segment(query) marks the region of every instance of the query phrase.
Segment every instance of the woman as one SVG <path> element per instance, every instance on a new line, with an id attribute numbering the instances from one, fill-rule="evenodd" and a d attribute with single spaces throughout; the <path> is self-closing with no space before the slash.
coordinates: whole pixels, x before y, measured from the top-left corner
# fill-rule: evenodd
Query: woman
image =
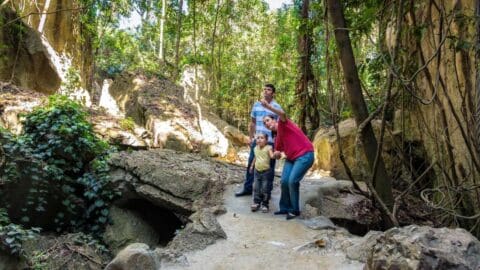
<path id="1" fill-rule="evenodd" d="M 312 165 L 314 160 L 313 145 L 300 129 L 290 120 L 286 116 L 285 112 L 273 107 L 266 100 L 261 100 L 261 105 L 280 116 L 278 121 L 272 116 L 265 116 L 263 121 L 266 128 L 277 133 L 275 140 L 275 147 L 274 158 L 281 158 L 281 152 L 285 152 L 286 158 L 281 179 L 281 196 L 279 206 L 280 210 L 273 213 L 277 215 L 286 214 L 286 219 L 289 220 L 294 218 L 300 214 L 299 203 L 299 190 L 300 182 L 308 170 Z"/>

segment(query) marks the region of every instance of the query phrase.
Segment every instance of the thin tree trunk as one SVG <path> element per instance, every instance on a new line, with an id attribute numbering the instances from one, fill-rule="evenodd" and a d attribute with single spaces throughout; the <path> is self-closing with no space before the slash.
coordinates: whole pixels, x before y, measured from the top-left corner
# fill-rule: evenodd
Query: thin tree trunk
<path id="1" fill-rule="evenodd" d="M 164 60 L 164 25 L 165 21 L 166 5 L 166 0 L 162 0 L 162 10 L 160 22 L 160 31 L 159 50 L 159 56 L 158 56 L 162 63 Z"/>
<path id="2" fill-rule="evenodd" d="M 198 119 L 197 123 L 200 130 L 200 133 L 203 134 L 202 123 L 202 110 L 200 104 L 199 86 L 197 85 L 199 84 L 198 77 L 198 68 L 197 57 L 196 36 L 196 22 L 197 24 L 196 15 L 196 0 L 193 0 L 193 45 L 195 62 L 194 65 L 194 82 L 195 96 L 194 103 L 197 108 L 198 115 Z"/>
<path id="3" fill-rule="evenodd" d="M 476 78 L 475 101 L 475 141 L 476 151 L 477 157 L 480 157 L 480 0 L 476 0 L 475 3 L 476 8 L 475 11 L 476 17 L 475 15 L 476 21 L 476 49 L 475 58 Z"/>
<path id="4" fill-rule="evenodd" d="M 342 8 L 340 1 L 332 0 L 327 0 L 331 21 L 335 29 L 334 30 L 337 47 L 345 79 L 346 87 L 350 102 L 357 126 L 363 123 L 364 120 L 368 118 L 368 111 L 362 93 L 354 56 L 345 21 Z M 378 157 L 376 176 L 374 186 L 376 191 L 382 200 L 391 211 L 393 204 L 392 186 L 391 180 L 386 171 L 382 156 Z M 360 139 L 364 149 L 370 168 L 373 169 L 378 146 L 371 124 L 369 122 L 363 130 Z"/>
<path id="5" fill-rule="evenodd" d="M 214 55 L 216 36 L 217 28 L 217 24 L 219 12 L 221 7 L 220 2 L 222 1 L 218 0 L 217 0 L 214 21 L 214 25 L 212 33 L 212 39 L 210 57 L 211 55 L 210 68 L 210 80 L 209 84 L 214 86 L 216 85 L 215 80 L 215 62 Z"/>
<path id="6" fill-rule="evenodd" d="M 297 82 L 296 91 L 296 96 L 298 107 L 301 108 L 298 123 L 303 132 L 307 133 L 306 121 L 307 117 L 307 107 L 308 87 L 309 81 L 313 79 L 313 74 L 311 66 L 309 61 L 310 57 L 310 39 L 308 23 L 309 21 L 308 12 L 309 14 L 309 0 L 303 0 L 302 3 L 301 14 L 301 18 L 300 33 L 298 39 L 298 51 L 300 56 L 299 67 L 298 67 L 300 75 Z"/>
<path id="7" fill-rule="evenodd" d="M 43 29 L 46 21 L 48 9 L 49 9 L 50 1 L 51 0 L 46 0 L 44 6 L 43 10 L 42 14 L 43 13 L 40 19 L 40 21 L 38 27 L 38 32 L 43 33 Z"/>
<path id="8" fill-rule="evenodd" d="M 194 57 L 195 61 L 194 66 L 194 76 L 195 84 L 194 82 L 195 96 L 195 101 L 198 102 L 199 98 L 198 76 L 197 60 L 197 56 L 196 37 L 196 0 L 193 0 L 193 41 Z"/>
<path id="9" fill-rule="evenodd" d="M 179 0 L 178 7 L 179 8 L 177 18 L 176 36 L 175 55 L 175 74 L 173 79 L 178 80 L 180 70 L 179 65 L 179 58 L 180 58 L 179 54 L 180 42 L 181 38 L 182 20 L 183 15 L 182 11 L 183 5 L 183 0 Z"/>

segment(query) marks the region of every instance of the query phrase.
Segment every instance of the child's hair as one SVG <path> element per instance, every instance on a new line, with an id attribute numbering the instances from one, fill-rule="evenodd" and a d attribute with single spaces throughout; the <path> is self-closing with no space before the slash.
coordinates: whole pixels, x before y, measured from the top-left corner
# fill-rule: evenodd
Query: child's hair
<path id="1" fill-rule="evenodd" d="M 259 132 L 258 134 L 257 132 L 257 136 L 262 136 L 267 140 L 268 140 L 268 136 L 269 137 L 267 133 L 263 132 Z"/>
<path id="2" fill-rule="evenodd" d="M 267 117 L 273 120 L 277 120 L 278 116 L 277 116 L 273 114 L 268 114 L 266 115 L 262 118 L 266 118 Z"/>

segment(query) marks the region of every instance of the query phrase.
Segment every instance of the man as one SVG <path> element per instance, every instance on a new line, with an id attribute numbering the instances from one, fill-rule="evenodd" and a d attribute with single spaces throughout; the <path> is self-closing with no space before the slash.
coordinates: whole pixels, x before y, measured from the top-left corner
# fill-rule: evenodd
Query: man
<path id="1" fill-rule="evenodd" d="M 251 195 L 254 178 L 254 174 L 248 169 L 250 168 L 254 158 L 254 149 L 256 145 L 255 136 L 258 133 L 263 133 L 268 135 L 268 144 L 273 145 L 274 140 L 271 131 L 266 128 L 263 123 L 263 118 L 267 115 L 274 115 L 278 120 L 278 116 L 273 112 L 262 105 L 260 101 L 256 101 L 252 107 L 251 116 L 251 121 L 249 125 L 249 138 L 250 152 L 246 172 L 246 176 L 243 188 L 234 195 L 238 197 L 240 196 Z M 263 91 L 264 100 L 268 102 L 273 107 L 280 110 L 283 110 L 279 104 L 274 100 L 275 92 L 275 88 L 273 84 L 265 84 Z M 270 192 L 273 186 L 275 159 L 271 159 L 270 164 L 270 171 L 268 181 Z"/>

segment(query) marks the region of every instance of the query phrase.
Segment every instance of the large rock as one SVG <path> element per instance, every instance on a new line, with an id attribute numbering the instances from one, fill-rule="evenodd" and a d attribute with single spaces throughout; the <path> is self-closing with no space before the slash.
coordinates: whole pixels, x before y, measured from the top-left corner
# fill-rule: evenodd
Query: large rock
<path id="1" fill-rule="evenodd" d="M 30 84 L 21 86 L 27 86 L 38 91 L 52 93 L 58 91 L 63 82 L 68 84 L 69 73 L 73 70 L 78 73 L 81 88 L 88 89 L 91 84 L 93 76 L 93 65 L 92 32 L 86 29 L 87 25 L 84 21 L 86 15 L 83 8 L 83 2 L 78 0 L 40 0 L 36 1 L 16 1 L 4 2 L 19 14 L 18 16 L 29 14 L 31 16 L 22 16 L 20 21 L 39 36 L 41 35 L 41 46 L 36 46 L 36 51 L 45 51 L 48 61 L 38 62 L 35 55 L 31 57 L 20 52 L 20 56 L 17 65 L 23 66 L 28 69 L 22 72 L 18 72 L 16 76 L 27 79 L 33 83 L 37 80 L 41 81 L 40 88 L 35 87 Z M 32 42 L 24 39 L 26 44 L 32 44 Z M 32 15 L 39 12 L 46 13 L 38 15 Z M 86 98 L 90 99 L 88 93 Z M 35 70 L 32 74 L 31 69 Z M 52 70 L 56 75 L 51 72 Z"/>
<path id="2" fill-rule="evenodd" d="M 0 29 L 0 43 L 2 46 L 0 49 L 0 55 L 2 55 L 2 61 L 0 61 L 0 80 L 13 80 L 14 83 L 21 86 L 31 88 L 44 93 L 53 93 L 61 86 L 61 79 L 54 66 L 39 34 L 27 24 L 18 19 L 18 15 L 7 7 L 0 10 L 0 18 L 11 23 L 6 25 Z M 31 18 L 36 16 L 27 16 Z"/>
<path id="3" fill-rule="evenodd" d="M 160 265 L 157 259 L 157 257 L 154 251 L 149 249 L 148 245 L 141 243 L 133 243 L 128 246 L 121 251 L 119 253 L 106 267 L 105 270 L 155 270 L 160 269 Z"/>
<path id="4" fill-rule="evenodd" d="M 333 180 L 328 181 L 320 181 L 311 187 L 305 196 L 305 203 L 318 209 L 318 214 L 326 217 L 330 219 L 335 223 L 340 226 L 346 227 L 351 233 L 364 235 L 370 229 L 379 226 L 380 218 L 380 213 L 372 204 L 370 200 L 362 195 L 353 192 L 353 187 L 351 181 Z"/>
<path id="5" fill-rule="evenodd" d="M 127 209 L 122 209 L 114 206 L 110 208 L 110 216 L 113 224 L 107 225 L 104 235 L 103 236 L 105 242 L 109 247 L 110 251 L 115 254 L 122 248 L 132 243 L 144 243 L 150 246 L 155 246 L 159 241 L 159 236 L 156 230 L 146 222 L 136 213 Z"/>
<path id="6" fill-rule="evenodd" d="M 151 134 L 145 129 L 140 127 L 133 122 L 118 116 L 110 115 L 101 108 L 92 105 L 88 110 L 94 131 L 97 135 L 111 144 L 126 147 L 137 149 L 146 149 L 151 143 Z M 19 87 L 12 84 L 0 81 L 0 125 L 17 135 L 22 132 L 21 114 L 25 114 L 30 112 L 37 106 L 41 105 L 43 101 L 47 99 L 47 95 L 25 88 Z"/>
<path id="7" fill-rule="evenodd" d="M 133 243 L 128 246 L 118 253 L 118 254 L 107 266 L 104 270 L 155 270 L 162 269 L 169 266 L 187 266 L 188 264 L 187 260 L 183 255 L 169 249 L 157 248 L 153 250 L 143 243 Z"/>
<path id="8" fill-rule="evenodd" d="M 320 129 L 316 134 L 313 141 L 315 152 L 315 161 L 312 169 L 330 171 L 331 175 L 338 179 L 349 179 L 339 156 L 339 149 L 335 129 L 332 127 L 327 129 Z M 354 119 L 349 119 L 340 122 L 338 126 L 342 147 L 346 162 L 351 170 L 354 178 L 359 181 L 367 179 L 371 179 L 370 169 L 362 147 L 360 143 L 357 139 L 357 127 Z M 396 166 L 394 161 L 398 160 L 391 156 L 390 150 L 394 148 L 393 139 L 387 131 L 385 135 L 382 156 L 389 171 Z M 372 124 L 377 135 L 380 127 L 380 121 L 374 120 Z"/>
<path id="9" fill-rule="evenodd" d="M 196 154 L 191 154 L 165 149 L 157 149 L 148 151 L 122 152 L 114 154 L 109 161 L 111 168 L 111 180 L 116 182 L 123 194 L 123 200 L 136 199 L 146 200 L 159 207 L 188 216 L 194 212 L 205 207 L 222 204 L 222 193 L 224 184 L 240 180 L 243 173 L 240 168 L 214 161 Z"/>
<path id="10" fill-rule="evenodd" d="M 474 270 L 480 269 L 480 242 L 468 232 L 463 229 L 457 229 L 422 227 L 414 225 L 401 228 L 394 228 L 387 231 L 380 237 L 373 237 L 374 244 L 372 248 L 368 249 L 366 269 L 428 269 L 452 269 L 465 270 L 469 269 Z M 372 245 L 364 245 L 367 248 Z"/>
<path id="11" fill-rule="evenodd" d="M 118 105 L 119 110 L 127 116 L 132 118 L 139 125 L 146 128 L 152 135 L 151 147 L 160 148 L 166 148 L 180 151 L 193 152 L 201 152 L 208 156 L 222 157 L 228 159 L 236 159 L 235 149 L 234 145 L 240 146 L 246 142 L 246 136 L 236 128 L 229 125 L 214 114 L 209 112 L 208 108 L 203 107 L 189 99 L 185 101 L 183 88 L 165 79 L 150 79 L 140 75 L 125 73 L 115 78 L 108 91 Z"/>
<path id="12" fill-rule="evenodd" d="M 179 252 L 185 252 L 195 250 L 203 249 L 214 242 L 219 239 L 227 239 L 226 233 L 225 233 L 216 219 L 214 212 L 210 209 L 206 209 L 197 212 L 190 217 L 191 222 L 169 243 L 168 248 Z"/>

